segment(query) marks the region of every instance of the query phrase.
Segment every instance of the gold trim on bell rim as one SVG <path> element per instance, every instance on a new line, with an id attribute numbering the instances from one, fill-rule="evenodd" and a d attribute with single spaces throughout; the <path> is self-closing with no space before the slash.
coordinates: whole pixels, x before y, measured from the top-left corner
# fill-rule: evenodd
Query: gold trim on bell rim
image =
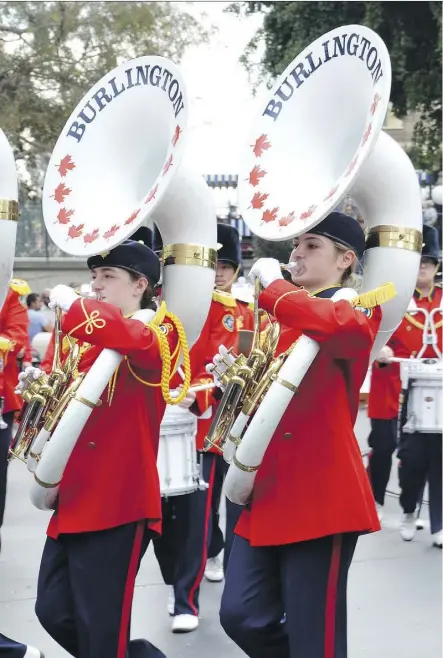
<path id="1" fill-rule="evenodd" d="M 162 261 L 164 266 L 176 264 L 187 265 L 196 265 L 212 269 L 216 269 L 217 253 L 216 249 L 205 247 L 201 245 L 183 244 L 171 244 L 163 247 L 161 255 Z"/>
<path id="2" fill-rule="evenodd" d="M 366 250 L 378 247 L 391 247 L 409 250 L 421 253 L 423 240 L 422 232 L 414 228 L 404 227 L 389 225 L 379 225 L 366 230 Z"/>
<path id="3" fill-rule="evenodd" d="M 4 199 L 0 199 L 0 220 L 5 220 L 18 221 L 19 217 L 19 207 L 18 202 L 14 200 Z"/>

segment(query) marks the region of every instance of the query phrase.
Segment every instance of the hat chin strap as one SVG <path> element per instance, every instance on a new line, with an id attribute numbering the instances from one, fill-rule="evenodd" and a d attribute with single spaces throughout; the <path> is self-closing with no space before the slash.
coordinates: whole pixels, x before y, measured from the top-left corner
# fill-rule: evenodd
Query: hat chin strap
<path id="1" fill-rule="evenodd" d="M 230 280 L 230 281 L 222 286 L 216 286 L 216 289 L 221 290 L 219 291 L 227 292 L 227 289 L 232 287 L 233 283 L 237 280 L 239 272 L 240 272 L 241 264 L 239 264 L 236 269 L 233 276 Z M 224 261 L 227 262 L 231 262 L 229 261 Z"/>

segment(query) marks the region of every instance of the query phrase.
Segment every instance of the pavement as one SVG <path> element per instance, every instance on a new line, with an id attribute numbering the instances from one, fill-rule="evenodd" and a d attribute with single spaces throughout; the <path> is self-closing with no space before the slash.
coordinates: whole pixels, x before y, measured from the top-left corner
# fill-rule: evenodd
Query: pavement
<path id="1" fill-rule="evenodd" d="M 442 551 L 432 547 L 428 528 L 418 532 L 413 542 L 402 542 L 398 532 L 400 510 L 397 497 L 387 496 L 384 527 L 381 532 L 360 539 L 350 572 L 348 602 L 349 658 L 442 658 Z M 33 508 L 28 498 L 30 475 L 22 464 L 16 462 L 10 465 L 6 519 L 2 532 L 2 552 L 0 556 L 0 631 L 17 640 L 37 646 L 50 658 L 64 658 L 68 656 L 42 629 L 34 614 L 37 573 L 44 540 L 48 515 Z M 165 652 L 169 658 L 240 658 L 245 655 L 227 638 L 218 622 L 218 610 L 223 584 L 203 582 L 201 593 L 201 614 L 199 630 L 185 635 L 173 635 L 170 631 L 170 619 L 166 611 L 167 589 L 163 582 L 153 552 L 149 549 L 143 561 L 137 579 L 132 622 L 132 637 L 146 637 Z M 364 453 L 369 427 L 363 411 L 357 420 L 356 433 Z M 389 491 L 398 492 L 396 468 L 393 467 Z M 423 517 L 427 520 L 427 509 L 425 505 Z"/>

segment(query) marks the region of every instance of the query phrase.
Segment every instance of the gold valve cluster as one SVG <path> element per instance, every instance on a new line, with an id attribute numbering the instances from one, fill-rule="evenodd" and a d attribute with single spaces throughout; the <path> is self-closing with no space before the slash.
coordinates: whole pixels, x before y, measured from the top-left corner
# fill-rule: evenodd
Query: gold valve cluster
<path id="1" fill-rule="evenodd" d="M 204 451 L 214 447 L 222 452 L 236 418 L 240 412 L 250 416 L 260 403 L 284 361 L 286 355 L 282 355 L 276 359 L 275 354 L 280 335 L 280 324 L 272 321 L 268 313 L 259 308 L 258 303 L 260 288 L 257 280 L 254 296 L 254 330 L 251 349 L 247 357 L 240 353 L 231 364 L 232 353 L 231 349 L 227 356 L 222 358 L 214 368 L 213 372 L 221 383 L 225 390 L 204 443 Z"/>
<path id="2" fill-rule="evenodd" d="M 32 455 L 32 446 L 42 428 L 49 432 L 54 430 L 68 403 L 74 396 L 84 376 L 78 373 L 77 368 L 81 356 L 80 349 L 77 343 L 72 344 L 69 352 L 63 363 L 61 358 L 62 348 L 61 309 L 56 308 L 55 333 L 55 345 L 52 369 L 49 375 L 42 373 L 37 380 L 28 380 L 28 384 L 22 395 L 24 403 L 21 422 L 9 449 L 9 460 L 16 458 L 25 463 L 30 454 Z M 37 459 L 37 455 L 33 455 Z"/>

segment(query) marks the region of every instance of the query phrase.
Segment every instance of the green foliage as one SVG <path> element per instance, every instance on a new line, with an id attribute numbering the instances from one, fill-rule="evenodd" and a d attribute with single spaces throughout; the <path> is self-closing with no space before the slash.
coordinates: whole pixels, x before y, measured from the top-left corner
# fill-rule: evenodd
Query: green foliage
<path id="1" fill-rule="evenodd" d="M 264 45 L 264 54 L 262 60 L 262 79 L 276 78 L 307 45 L 327 31 L 346 24 L 361 24 L 375 30 L 385 42 L 390 53 L 393 74 L 391 96 L 394 114 L 400 118 L 408 112 L 417 111 L 420 117 L 415 133 L 411 153 L 416 166 L 425 168 L 439 166 L 442 120 L 442 2 L 413 1 L 409 2 L 360 2 L 356 1 L 282 2 L 244 2 L 231 5 L 230 11 L 251 13 L 264 12 L 263 28 L 248 45 L 246 57 L 250 63 L 259 45 Z"/>
<path id="2" fill-rule="evenodd" d="M 253 237 L 254 246 L 254 260 L 263 257 L 270 257 L 278 259 L 280 263 L 287 263 L 289 259 L 289 256 L 292 250 L 292 240 L 286 241 L 278 241 L 280 242 L 264 240 L 255 236 Z"/>
<path id="3" fill-rule="evenodd" d="M 37 190 L 40 186 L 41 173 L 64 124 L 75 106 L 92 85 L 106 73 L 123 61 L 142 55 L 163 55 L 176 61 L 180 60 L 186 46 L 203 40 L 206 36 L 198 21 L 173 3 L 159 2 L 47 2 L 0 2 L 0 125 L 13 145 L 17 160 L 21 160 L 31 179 L 30 189 Z"/>

